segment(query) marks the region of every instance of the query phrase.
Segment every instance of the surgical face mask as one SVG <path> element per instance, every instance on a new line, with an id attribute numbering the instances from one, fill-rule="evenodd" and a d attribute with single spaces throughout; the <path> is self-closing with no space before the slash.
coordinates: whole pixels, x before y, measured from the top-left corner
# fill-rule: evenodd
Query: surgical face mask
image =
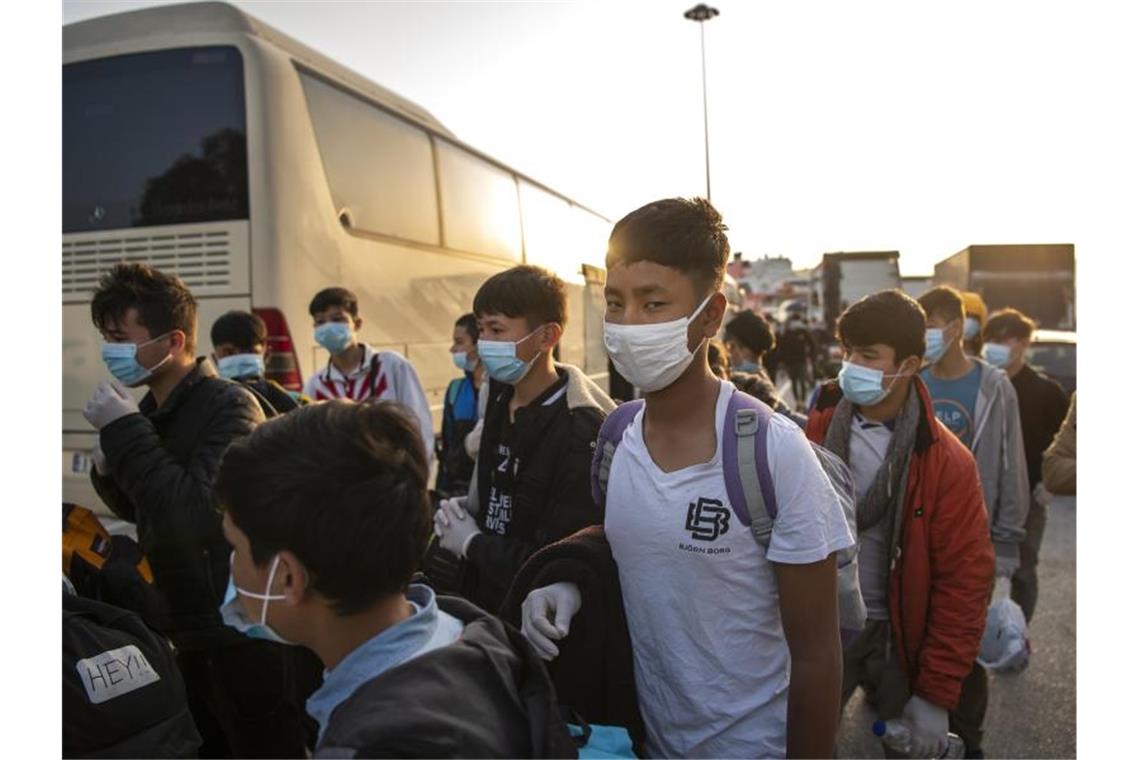
<path id="1" fill-rule="evenodd" d="M 453 363 L 459 370 L 466 372 L 472 372 L 475 368 L 475 360 L 469 358 L 467 351 L 461 351 L 457 352 L 452 352 Z"/>
<path id="2" fill-rule="evenodd" d="M 981 326 L 979 320 L 973 317 L 967 317 L 964 324 L 964 339 L 971 340 L 980 333 Z"/>
<path id="3" fill-rule="evenodd" d="M 945 341 L 944 329 L 934 328 L 927 328 L 925 335 L 926 348 L 924 358 L 932 364 L 936 363 L 944 356 L 950 345 Z"/>
<path id="4" fill-rule="evenodd" d="M 326 322 L 316 327 L 314 334 L 316 341 L 332 354 L 340 354 L 352 345 L 352 329 L 348 323 L 342 322 Z"/>
<path id="5" fill-rule="evenodd" d="M 733 367 L 735 371 L 746 373 L 757 373 L 759 368 L 758 362 L 748 361 L 743 361 Z"/>
<path id="6" fill-rule="evenodd" d="M 609 356 L 619 373 L 635 386 L 646 392 L 654 392 L 670 386 L 691 363 L 700 344 L 691 352 L 688 348 L 688 327 L 702 312 L 711 298 L 711 293 L 691 316 L 663 323 L 624 325 L 608 322 L 604 322 L 604 342 Z"/>
<path id="7" fill-rule="evenodd" d="M 133 387 L 139 385 L 152 376 L 155 371 L 172 359 L 172 355 L 168 353 L 166 357 L 149 369 L 141 365 L 137 360 L 138 349 L 169 336 L 173 331 L 139 344 L 129 343 L 113 343 L 103 342 L 101 349 L 102 358 L 109 371 L 115 378 L 128 387 Z"/>
<path id="8" fill-rule="evenodd" d="M 227 379 L 234 379 L 251 376 L 260 376 L 264 374 L 264 361 L 261 354 L 235 354 L 218 359 L 216 363 L 220 375 Z"/>
<path id="9" fill-rule="evenodd" d="M 886 375 L 880 370 L 844 361 L 838 376 L 839 385 L 844 397 L 854 404 L 867 407 L 874 406 L 882 402 L 889 393 L 895 381 L 902 373 Z M 881 382 L 888 377 L 892 378 L 891 383 L 884 389 Z"/>
<path id="10" fill-rule="evenodd" d="M 517 346 L 531 337 L 547 325 L 542 325 L 518 341 L 495 341 L 480 339 L 477 345 L 479 357 L 490 376 L 497 381 L 513 385 L 520 381 L 529 371 L 541 353 L 537 353 L 530 361 L 524 361 L 518 358 L 516 353 Z"/>
<path id="11" fill-rule="evenodd" d="M 259 594 L 240 589 L 234 584 L 232 571 L 233 553 L 230 554 L 231 571 L 229 581 L 222 605 L 219 609 L 224 623 L 251 638 L 266 640 L 289 645 L 294 644 L 279 635 L 266 621 L 269 601 L 284 600 L 286 595 L 270 595 L 270 591 L 279 561 L 279 555 L 274 558 L 264 593 Z M 250 620 L 239 599 L 239 595 L 262 600 L 262 607 L 259 621 Z"/>
<path id="12" fill-rule="evenodd" d="M 982 348 L 982 358 L 988 363 L 998 368 L 1004 369 L 1010 364 L 1012 357 L 1012 349 L 1008 346 L 1000 343 L 986 342 Z"/>

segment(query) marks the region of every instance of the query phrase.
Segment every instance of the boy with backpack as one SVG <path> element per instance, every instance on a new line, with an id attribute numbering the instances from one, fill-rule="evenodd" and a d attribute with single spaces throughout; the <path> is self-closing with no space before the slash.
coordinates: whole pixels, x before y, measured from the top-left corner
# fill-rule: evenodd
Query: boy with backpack
<path id="1" fill-rule="evenodd" d="M 650 203 L 615 224 L 607 254 L 605 344 L 616 369 L 645 395 L 643 405 L 621 407 L 606 424 L 621 435 L 600 434 L 594 481 L 605 509 L 604 536 L 617 568 L 629 639 L 638 707 L 645 726 L 645 754 L 657 757 L 716 757 L 831 756 L 838 722 L 841 656 L 837 596 L 837 553 L 854 546 L 840 499 L 803 433 L 791 422 L 712 375 L 706 360 L 707 341 L 718 332 L 727 302 L 720 289 L 730 251 L 719 213 L 704 199 L 671 199 Z M 548 660 L 555 657 L 583 600 L 577 583 L 561 581 L 530 591 L 520 610 L 524 634 Z"/>
<path id="2" fill-rule="evenodd" d="M 810 410 L 807 434 L 849 463 L 856 484 L 860 582 L 868 613 L 868 626 L 844 654 L 843 702 L 862 684 L 883 721 L 901 717 L 911 725 L 916 757 L 939 757 L 945 748 L 950 714 L 958 703 L 962 682 L 971 671 L 980 646 L 994 564 L 986 511 L 973 459 L 964 445 L 937 419 L 929 393 L 917 373 L 923 358 L 925 316 L 919 304 L 898 290 L 870 294 L 849 307 L 838 320 L 837 332 L 846 357 L 837 380 L 822 385 Z"/>
<path id="3" fill-rule="evenodd" d="M 434 426 L 429 405 L 414 367 L 405 357 L 392 351 L 378 351 L 359 339 L 358 334 L 363 325 L 356 294 L 342 287 L 328 287 L 317 293 L 308 307 L 314 321 L 315 341 L 330 353 L 326 366 L 313 374 L 304 385 L 304 395 L 318 401 L 341 398 L 360 403 L 373 403 L 383 400 L 398 401 L 416 419 L 430 465 L 434 452 Z"/>
<path id="4" fill-rule="evenodd" d="M 469 456 L 465 443 L 467 436 L 471 434 L 485 412 L 487 397 L 484 387 L 486 374 L 477 352 L 479 330 L 475 314 L 469 313 L 459 317 L 454 326 L 451 353 L 455 365 L 464 375 L 449 382 L 445 395 L 441 433 L 437 451 L 439 465 L 435 490 L 439 496 L 466 495 L 474 471 L 475 457 Z"/>
<path id="5" fill-rule="evenodd" d="M 488 611 L 497 612 L 518 569 L 538 549 L 601 519 L 601 512 L 592 499 L 589 477 L 594 445 L 602 419 L 615 406 L 609 396 L 576 367 L 554 362 L 553 353 L 568 319 L 565 285 L 552 273 L 535 266 L 519 266 L 490 277 L 475 295 L 474 308 L 481 329 L 477 349 L 491 384 L 475 472 L 474 504 L 465 496 L 447 500 L 435 515 L 435 532 L 443 549 L 467 560 L 462 585 L 463 595 Z"/>
<path id="6" fill-rule="evenodd" d="M 307 397 L 296 398 L 279 384 L 265 376 L 265 356 L 268 343 L 268 332 L 264 321 L 254 313 L 233 309 L 219 317 L 212 326 L 210 333 L 214 349 L 214 362 L 221 377 L 240 383 L 256 397 L 267 419 L 289 412 L 308 402 Z"/>
<path id="7" fill-rule="evenodd" d="M 427 462 L 414 422 L 395 404 L 358 405 L 338 400 L 308 406 L 268 422 L 227 450 L 216 482 L 225 533 L 232 546 L 230 578 L 232 592 L 223 614 L 248 635 L 292 642 L 316 653 L 327 668 L 323 684 L 307 701 L 307 709 L 320 725 L 314 757 L 573 757 L 575 750 L 544 667 L 517 631 L 460 598 L 437 596 L 430 587 L 411 582 L 431 530 Z"/>

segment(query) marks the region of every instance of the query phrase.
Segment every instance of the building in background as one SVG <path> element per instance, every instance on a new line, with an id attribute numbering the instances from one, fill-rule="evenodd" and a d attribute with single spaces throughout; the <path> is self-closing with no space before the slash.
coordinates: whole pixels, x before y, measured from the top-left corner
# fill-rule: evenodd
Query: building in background
<path id="1" fill-rule="evenodd" d="M 1016 308 L 1037 321 L 1042 328 L 1075 330 L 1075 247 L 1071 244 L 1012 244 L 1008 245 L 972 245 L 936 264 L 933 281 L 934 285 L 948 285 L 961 290 L 976 292 L 981 296 L 990 312 L 1006 307 Z"/>
<path id="2" fill-rule="evenodd" d="M 925 276 L 905 276 L 901 277 L 901 289 L 910 297 L 917 299 L 933 286 L 933 275 Z"/>
<path id="3" fill-rule="evenodd" d="M 899 251 L 870 251 L 866 252 L 843 252 L 825 253 L 822 262 L 813 270 L 810 285 L 810 308 L 809 318 L 814 322 L 821 322 L 828 332 L 834 331 L 836 321 L 845 308 L 864 296 L 885 289 L 900 288 L 902 284 L 898 265 Z"/>

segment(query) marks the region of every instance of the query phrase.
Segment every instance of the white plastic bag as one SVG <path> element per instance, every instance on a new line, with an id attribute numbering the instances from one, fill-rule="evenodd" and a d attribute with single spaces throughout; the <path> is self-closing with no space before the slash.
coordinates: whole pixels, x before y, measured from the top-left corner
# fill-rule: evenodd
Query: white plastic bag
<path id="1" fill-rule="evenodd" d="M 990 605 L 987 614 L 987 622 L 977 662 L 991 671 L 999 673 L 1018 673 L 1028 666 L 1031 649 L 1028 636 L 1028 626 L 1023 612 L 1018 604 L 1008 597 L 999 598 Z"/>

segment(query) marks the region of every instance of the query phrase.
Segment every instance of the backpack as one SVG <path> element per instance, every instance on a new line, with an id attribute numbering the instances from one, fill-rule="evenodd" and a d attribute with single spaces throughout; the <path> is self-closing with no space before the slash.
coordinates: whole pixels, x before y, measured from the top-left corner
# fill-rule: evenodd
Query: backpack
<path id="1" fill-rule="evenodd" d="M 63 592 L 62 645 L 62 757 L 196 757 L 201 740 L 188 706 L 185 688 L 171 645 L 133 613 L 108 604 Z"/>
<path id="2" fill-rule="evenodd" d="M 749 395 L 734 389 L 729 400 L 721 445 L 725 481 L 730 504 L 738 519 L 749 528 L 763 551 L 767 551 L 778 509 L 767 453 L 767 429 L 774 412 L 769 406 Z M 592 491 L 596 503 L 604 506 L 609 475 L 614 455 L 626 430 L 644 405 L 643 399 L 622 404 L 605 418 L 600 431 L 591 469 Z M 837 553 L 837 575 L 840 627 L 844 646 L 850 644 L 866 622 L 866 611 L 858 581 L 857 544 Z M 841 503 L 851 534 L 857 536 L 853 479 L 847 465 L 838 456 L 813 442 L 809 442 L 833 490 Z"/>
<path id="3" fill-rule="evenodd" d="M 62 547 L 63 572 L 80 596 L 98 600 L 132 611 L 151 621 L 158 619 L 163 607 L 149 563 L 136 542 L 128 536 L 110 535 L 94 513 L 85 508 L 65 502 L 63 506 Z"/>

